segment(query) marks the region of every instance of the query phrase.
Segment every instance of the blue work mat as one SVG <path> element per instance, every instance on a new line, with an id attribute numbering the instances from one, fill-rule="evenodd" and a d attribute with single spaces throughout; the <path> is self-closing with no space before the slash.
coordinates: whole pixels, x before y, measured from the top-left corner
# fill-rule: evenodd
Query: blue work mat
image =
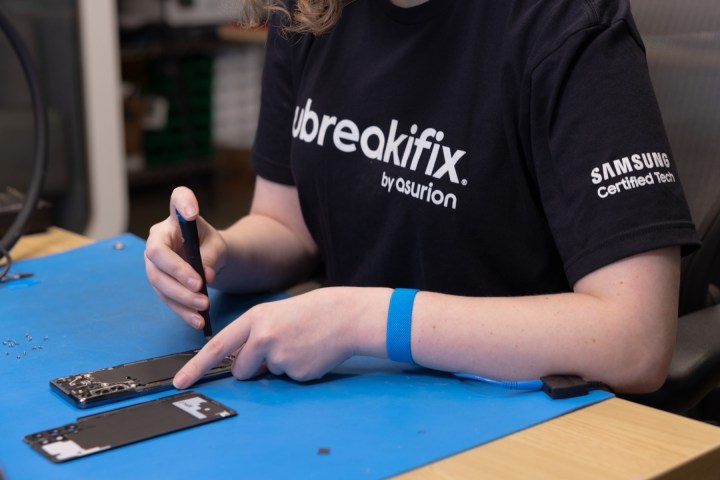
<path id="1" fill-rule="evenodd" d="M 285 377 L 268 376 L 243 382 L 228 378 L 203 384 L 193 388 L 239 412 L 236 417 L 63 463 L 52 464 L 21 441 L 24 435 L 73 422 L 76 418 L 169 395 L 173 390 L 87 410 L 78 410 L 49 389 L 49 379 L 200 347 L 205 341 L 202 333 L 185 325 L 155 295 L 145 277 L 143 259 L 144 241 L 131 235 L 122 235 L 60 254 L 16 263 L 11 271 L 32 271 L 33 277 L 0 285 L 0 336 L 3 342 L 14 340 L 20 345 L 0 347 L 0 378 L 4 384 L 0 400 L 0 465 L 9 479 L 160 478 L 380 478 L 394 475 L 495 439 L 612 396 L 602 390 L 569 400 L 551 400 L 541 392 L 517 392 L 399 363 L 361 357 L 351 359 L 320 381 L 300 384 Z M 228 296 L 212 291 L 212 312 L 216 331 L 255 303 L 283 298 L 282 293 L 259 296 Z"/>

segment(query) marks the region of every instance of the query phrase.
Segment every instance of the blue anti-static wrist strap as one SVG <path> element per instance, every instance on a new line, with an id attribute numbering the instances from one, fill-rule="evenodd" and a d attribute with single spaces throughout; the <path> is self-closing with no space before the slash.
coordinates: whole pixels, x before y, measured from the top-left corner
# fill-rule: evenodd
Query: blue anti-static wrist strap
<path id="1" fill-rule="evenodd" d="M 391 296 L 389 305 L 387 323 L 386 342 L 386 346 L 388 357 L 392 360 L 401 362 L 414 363 L 411 351 L 411 327 L 413 303 L 418 290 L 398 288 L 394 290 Z"/>

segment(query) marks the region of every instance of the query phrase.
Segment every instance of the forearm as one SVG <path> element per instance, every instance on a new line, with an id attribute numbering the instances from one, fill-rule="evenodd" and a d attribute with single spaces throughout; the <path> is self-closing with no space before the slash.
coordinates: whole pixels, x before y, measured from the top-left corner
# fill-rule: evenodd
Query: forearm
<path id="1" fill-rule="evenodd" d="M 224 253 L 217 266 L 217 275 L 213 280 L 212 286 L 225 291 L 242 293 L 285 288 L 309 276 L 317 266 L 318 248 L 304 222 L 296 187 L 275 183 L 257 176 L 251 212 L 220 234 L 224 242 Z"/>
<path id="2" fill-rule="evenodd" d="M 584 294 L 572 293 L 538 297 L 486 298 L 457 297 L 421 291 L 416 297 L 413 311 L 411 340 L 413 359 L 420 365 L 443 371 L 471 373 L 489 378 L 508 380 L 534 379 L 549 374 L 575 374 L 590 380 L 603 382 L 619 390 L 645 389 L 638 382 L 638 371 L 647 371 L 649 377 L 654 378 L 653 370 L 663 371 L 668 360 L 660 353 L 669 349 L 659 338 L 671 338 L 654 332 L 650 335 L 633 325 L 633 320 L 602 301 Z M 386 357 L 386 307 L 383 313 L 376 313 L 373 319 L 363 324 L 366 328 L 360 335 L 357 354 Z M 377 301 L 387 301 L 388 293 L 378 292 Z M 365 293 L 358 293 L 369 302 L 375 301 Z"/>
<path id="3" fill-rule="evenodd" d="M 670 346 L 662 344 L 672 336 L 647 331 L 630 316 L 602 300 L 580 292 L 538 297 L 470 299 L 446 298 L 433 294 L 421 295 L 417 300 L 417 314 L 414 319 L 413 334 L 413 351 L 417 362 L 428 367 L 457 372 L 468 372 L 491 378 L 513 380 L 532 379 L 551 374 L 576 374 L 586 379 L 605 383 L 619 390 L 645 389 L 644 381 L 653 382 L 666 369 Z"/>
<path id="4" fill-rule="evenodd" d="M 227 248 L 216 277 L 211 286 L 224 291 L 237 292 L 248 292 L 281 289 L 308 277 L 317 266 L 317 255 L 313 249 L 298 239 L 294 233 L 284 225 L 270 218 L 256 214 L 250 214 L 220 233 L 224 240 Z"/>
<path id="5" fill-rule="evenodd" d="M 677 260 L 654 265 L 645 275 L 669 280 L 644 283 L 645 276 L 634 280 L 632 270 L 613 285 L 603 285 L 602 293 L 575 292 L 541 296 L 502 298 L 482 298 L 460 297 L 420 291 L 416 298 L 413 309 L 411 343 L 414 360 L 421 365 L 438 370 L 471 373 L 490 378 L 512 380 L 531 379 L 550 374 L 575 374 L 590 380 L 603 382 L 620 391 L 652 390 L 660 386 L 670 361 L 676 326 Z M 375 309 L 374 317 L 357 323 L 365 328 L 358 332 L 358 354 L 386 356 L 385 332 L 386 318 Z M 372 292 L 356 294 L 355 297 L 387 306 L 389 291 L 376 290 Z M 604 276 L 587 278 L 586 290 L 595 291 L 593 283 L 601 284 Z M 647 263 L 647 259 L 642 256 L 634 262 Z"/>

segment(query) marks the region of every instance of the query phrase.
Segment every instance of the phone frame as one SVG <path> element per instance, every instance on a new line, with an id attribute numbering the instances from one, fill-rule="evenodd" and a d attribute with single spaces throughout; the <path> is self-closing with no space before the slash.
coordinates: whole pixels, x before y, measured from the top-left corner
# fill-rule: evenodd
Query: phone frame
<path id="1" fill-rule="evenodd" d="M 158 392 L 169 390 L 173 388 L 172 380 L 178 369 L 197 353 L 199 349 L 195 349 L 126 363 L 114 366 L 56 378 L 49 382 L 51 389 L 78 408 L 83 409 L 107 404 Z M 233 356 L 228 356 L 199 379 L 197 383 L 210 381 L 231 375 Z"/>

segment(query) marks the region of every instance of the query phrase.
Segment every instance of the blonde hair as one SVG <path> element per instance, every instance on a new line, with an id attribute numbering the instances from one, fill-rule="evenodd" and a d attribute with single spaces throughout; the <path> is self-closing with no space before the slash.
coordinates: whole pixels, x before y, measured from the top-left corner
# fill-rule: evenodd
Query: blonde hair
<path id="1" fill-rule="evenodd" d="M 305 33 L 311 33 L 315 35 L 319 35 L 329 30 L 338 20 L 341 14 L 343 6 L 347 3 L 347 0 L 298 0 L 294 11 L 289 11 L 284 0 L 239 0 L 243 3 L 239 21 L 242 26 L 253 27 L 262 25 L 271 13 L 279 13 L 288 20 L 288 25 L 285 29 L 290 32 Z"/>

